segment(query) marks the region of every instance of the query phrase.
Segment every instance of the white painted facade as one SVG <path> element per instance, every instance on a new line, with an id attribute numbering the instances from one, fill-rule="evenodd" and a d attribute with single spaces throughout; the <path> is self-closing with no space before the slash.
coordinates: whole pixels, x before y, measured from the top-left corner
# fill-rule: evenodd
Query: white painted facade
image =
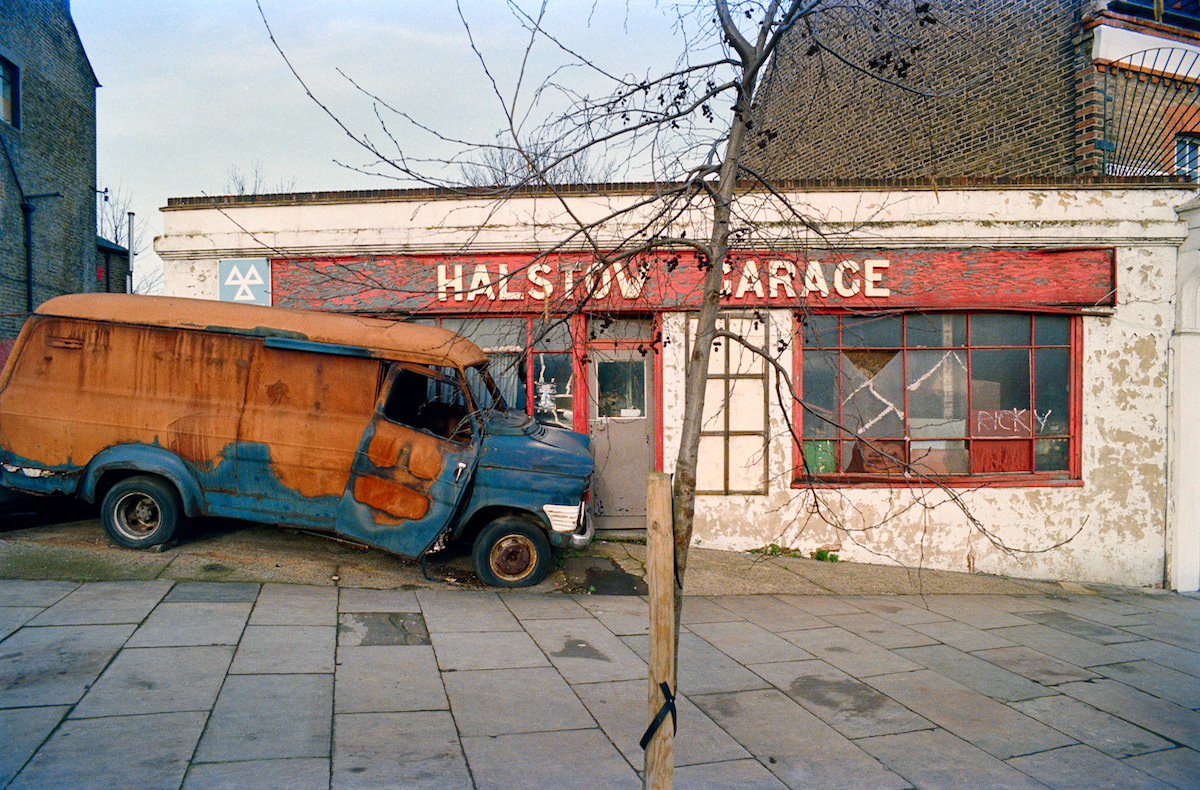
<path id="1" fill-rule="evenodd" d="M 1175 186 L 1108 186 L 941 189 L 903 191 L 808 191 L 790 196 L 844 249 L 1103 248 L 1116 250 L 1116 306 L 1083 311 L 1081 479 L 1080 485 L 929 488 L 855 485 L 797 488 L 792 486 L 793 450 L 783 408 L 772 400 L 769 413 L 768 486 L 763 495 L 700 496 L 695 537 L 702 546 L 742 550 L 775 543 L 807 552 L 830 543 L 841 544 L 841 559 L 1013 575 L 1196 590 L 1200 579 L 1200 447 L 1194 427 L 1200 416 L 1200 242 L 1188 241 L 1189 225 L 1200 226 L 1200 206 L 1176 212 L 1195 192 Z M 216 298 L 218 261 L 239 258 L 526 252 L 548 249 L 572 227 L 560 203 L 548 196 L 519 196 L 506 202 L 395 193 L 366 195 L 285 197 L 274 201 L 176 201 L 165 210 L 164 233 L 154 245 L 165 263 L 166 295 Z M 663 313 L 661 365 L 662 449 L 667 472 L 677 451 L 682 413 L 685 313 Z M 639 194 L 569 197 L 575 215 L 594 220 Z M 790 309 L 765 310 L 770 335 L 789 338 L 795 330 Z M 772 247 L 821 246 L 822 240 L 790 229 Z M 697 236 L 706 233 L 702 212 L 678 224 Z M 607 227 L 608 238 L 620 237 L 625 228 Z M 779 362 L 789 369 L 792 351 L 785 350 Z"/>

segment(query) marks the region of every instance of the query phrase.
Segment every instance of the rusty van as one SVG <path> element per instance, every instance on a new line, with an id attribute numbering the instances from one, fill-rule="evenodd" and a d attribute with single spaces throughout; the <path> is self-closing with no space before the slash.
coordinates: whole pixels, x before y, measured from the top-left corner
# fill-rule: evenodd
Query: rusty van
<path id="1" fill-rule="evenodd" d="M 0 486 L 20 492 L 73 495 L 99 505 L 104 531 L 119 545 L 138 549 L 171 541 L 184 518 L 209 515 L 318 529 L 414 559 L 449 541 L 468 542 L 481 580 L 498 587 L 537 584 L 550 569 L 551 547 L 582 548 L 592 537 L 586 502 L 593 465 L 586 435 L 539 424 L 523 412 L 509 410 L 488 371 L 486 355 L 463 336 L 436 327 L 364 317 L 188 299 L 114 294 L 60 296 L 45 303 L 27 321 L 0 376 Z"/>

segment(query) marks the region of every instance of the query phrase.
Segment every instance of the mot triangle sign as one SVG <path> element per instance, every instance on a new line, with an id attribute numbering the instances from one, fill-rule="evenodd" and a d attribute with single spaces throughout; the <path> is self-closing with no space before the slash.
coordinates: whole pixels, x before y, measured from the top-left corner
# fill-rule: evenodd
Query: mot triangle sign
<path id="1" fill-rule="evenodd" d="M 219 281 L 219 300 L 222 301 L 271 306 L 270 271 L 269 259 L 263 259 L 240 259 L 219 261 L 218 273 Z"/>

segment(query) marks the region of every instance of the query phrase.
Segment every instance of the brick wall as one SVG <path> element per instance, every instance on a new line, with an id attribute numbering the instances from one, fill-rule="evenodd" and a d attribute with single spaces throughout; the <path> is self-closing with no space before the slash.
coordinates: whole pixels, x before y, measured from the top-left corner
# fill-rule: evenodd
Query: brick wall
<path id="1" fill-rule="evenodd" d="M 27 0 L 0 3 L 0 54 L 20 68 L 20 119 L 17 129 L 0 121 L 0 136 L 9 155 L 0 150 L 0 339 L 14 336 L 26 316 L 26 261 L 21 190 L 27 195 L 57 194 L 61 197 L 32 197 L 33 301 L 35 306 L 57 294 L 94 289 L 96 248 L 95 223 L 96 140 L 95 79 L 70 16 L 68 0 Z"/>
<path id="2" fill-rule="evenodd" d="M 1068 177 L 1086 173 L 1076 154 L 1080 108 L 1075 91 L 1085 69 L 1082 19 L 1087 0 L 976 0 L 930 0 L 928 13 L 936 22 L 922 22 L 910 3 L 882 25 L 866 25 L 850 11 L 830 13 L 816 19 L 815 35 L 855 66 L 812 48 L 814 37 L 800 26 L 779 51 L 756 107 L 756 127 L 746 162 L 772 178 L 919 178 L 968 176 L 981 178 Z M 915 87 L 917 92 L 903 90 L 898 84 Z"/>

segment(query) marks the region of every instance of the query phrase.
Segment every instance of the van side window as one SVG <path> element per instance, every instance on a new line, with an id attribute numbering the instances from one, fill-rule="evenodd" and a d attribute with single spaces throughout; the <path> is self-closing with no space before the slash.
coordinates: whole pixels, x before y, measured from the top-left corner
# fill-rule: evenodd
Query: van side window
<path id="1" fill-rule="evenodd" d="M 400 368 L 384 406 L 383 414 L 386 419 L 457 442 L 468 442 L 472 436 L 466 398 L 456 373 L 452 368 L 422 368 L 406 366 Z"/>

